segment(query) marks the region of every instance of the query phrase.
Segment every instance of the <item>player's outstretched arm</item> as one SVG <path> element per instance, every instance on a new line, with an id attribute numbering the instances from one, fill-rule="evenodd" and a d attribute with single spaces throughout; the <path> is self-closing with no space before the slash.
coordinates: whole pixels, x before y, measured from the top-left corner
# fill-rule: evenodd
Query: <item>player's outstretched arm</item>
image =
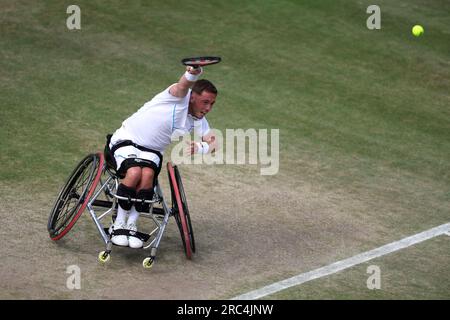
<path id="1" fill-rule="evenodd" d="M 182 98 L 186 96 L 189 90 L 194 84 L 202 72 L 202 68 L 194 68 L 190 66 L 186 67 L 186 71 L 181 77 L 178 82 L 169 89 L 170 94 L 176 97 Z"/>

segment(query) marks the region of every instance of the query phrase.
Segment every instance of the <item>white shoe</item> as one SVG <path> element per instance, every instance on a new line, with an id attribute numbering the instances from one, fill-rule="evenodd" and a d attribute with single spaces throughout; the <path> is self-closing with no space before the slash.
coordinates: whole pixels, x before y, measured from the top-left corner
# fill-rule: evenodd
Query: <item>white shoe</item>
<path id="1" fill-rule="evenodd" d="M 140 239 L 132 235 L 136 233 L 137 229 L 137 228 L 136 224 L 132 223 L 131 223 L 127 225 L 127 229 L 130 230 L 130 235 L 128 238 L 128 245 L 132 248 L 141 248 L 143 245 L 143 241 Z"/>
<path id="2" fill-rule="evenodd" d="M 112 243 L 121 246 L 128 246 L 129 244 L 128 237 L 125 235 L 113 235 L 111 239 Z M 124 222 L 120 223 L 121 222 L 117 223 L 117 222 L 111 226 L 109 230 L 110 234 L 113 234 L 114 230 L 127 229 L 125 224 Z"/>

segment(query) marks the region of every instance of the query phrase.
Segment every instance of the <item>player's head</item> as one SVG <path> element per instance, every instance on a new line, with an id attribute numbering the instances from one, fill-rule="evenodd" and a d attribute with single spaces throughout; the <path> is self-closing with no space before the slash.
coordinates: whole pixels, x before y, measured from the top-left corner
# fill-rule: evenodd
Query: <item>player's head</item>
<path id="1" fill-rule="evenodd" d="M 214 105 L 216 97 L 218 92 L 216 87 L 209 81 L 205 79 L 197 80 L 192 89 L 189 105 L 189 113 L 196 118 L 200 119 L 204 117 L 207 113 L 211 111 L 213 105 Z"/>

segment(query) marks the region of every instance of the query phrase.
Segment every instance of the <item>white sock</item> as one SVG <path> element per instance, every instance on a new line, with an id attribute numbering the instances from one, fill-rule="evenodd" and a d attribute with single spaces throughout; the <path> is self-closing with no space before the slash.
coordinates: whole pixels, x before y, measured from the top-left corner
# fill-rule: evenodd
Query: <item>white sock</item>
<path id="1" fill-rule="evenodd" d="M 135 206 L 132 206 L 132 207 L 129 214 L 128 221 L 127 223 L 129 224 L 133 224 L 132 223 L 137 225 L 137 223 L 136 223 L 140 214 L 135 208 Z"/>
<path id="2" fill-rule="evenodd" d="M 121 223 L 125 224 L 126 223 L 126 219 L 128 212 L 119 206 L 118 207 L 117 216 L 115 220 L 115 224 L 119 224 Z"/>

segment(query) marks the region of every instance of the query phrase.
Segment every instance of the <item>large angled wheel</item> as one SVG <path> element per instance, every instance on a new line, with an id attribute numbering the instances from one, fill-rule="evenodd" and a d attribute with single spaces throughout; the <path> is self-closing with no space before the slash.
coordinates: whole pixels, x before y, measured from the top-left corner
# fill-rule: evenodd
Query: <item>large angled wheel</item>
<path id="1" fill-rule="evenodd" d="M 193 230 L 190 218 L 187 204 L 186 197 L 179 172 L 177 166 L 175 166 L 170 162 L 168 162 L 167 167 L 171 191 L 172 205 L 172 213 L 177 223 L 180 233 L 187 259 L 192 259 L 192 255 L 195 251 L 195 243 Z"/>
<path id="2" fill-rule="evenodd" d="M 87 155 L 78 165 L 72 173 L 64 186 L 60 192 L 56 200 L 50 215 L 47 228 L 51 239 L 56 241 L 62 238 L 69 232 L 85 209 L 100 179 L 104 164 L 104 155 L 101 153 Z"/>
<path id="3" fill-rule="evenodd" d="M 181 176 L 180 174 L 177 166 L 174 166 L 174 170 L 175 176 L 177 182 L 183 208 L 183 211 L 186 219 L 188 232 L 192 251 L 193 252 L 195 253 L 195 243 L 194 234 L 190 217 L 190 215 L 188 207 L 187 200 L 182 181 Z"/>

